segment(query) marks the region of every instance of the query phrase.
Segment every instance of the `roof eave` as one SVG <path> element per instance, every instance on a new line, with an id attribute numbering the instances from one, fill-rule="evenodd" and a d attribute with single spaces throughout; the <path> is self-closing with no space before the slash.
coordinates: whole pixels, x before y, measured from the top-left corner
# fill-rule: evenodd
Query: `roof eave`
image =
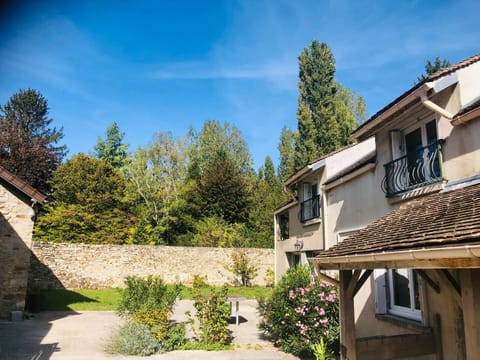
<path id="1" fill-rule="evenodd" d="M 426 248 L 402 250 L 377 253 L 355 254 L 327 257 L 329 256 L 319 256 L 308 260 L 315 263 L 322 269 L 354 269 L 395 268 L 400 265 L 415 268 L 417 263 L 422 268 L 447 268 L 452 267 L 453 263 L 449 263 L 449 260 L 455 260 L 455 265 L 462 264 L 454 267 L 464 267 L 468 268 L 475 267 L 480 267 L 480 244 L 467 245 L 449 246 L 434 248 Z"/>

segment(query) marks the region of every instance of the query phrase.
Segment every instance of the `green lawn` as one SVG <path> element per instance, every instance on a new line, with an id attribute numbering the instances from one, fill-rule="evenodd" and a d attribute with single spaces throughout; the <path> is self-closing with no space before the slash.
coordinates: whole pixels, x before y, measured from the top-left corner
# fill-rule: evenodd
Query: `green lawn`
<path id="1" fill-rule="evenodd" d="M 75 290 L 52 290 L 44 291 L 29 297 L 29 308 L 31 312 L 51 310 L 64 310 L 83 311 L 88 310 L 99 311 L 116 310 L 121 296 L 122 289 L 104 289 L 100 290 L 86 289 L 77 289 Z M 255 287 L 229 287 L 229 295 L 241 296 L 250 299 L 254 299 L 259 296 L 267 296 L 271 294 L 272 288 L 253 286 Z M 181 294 L 181 299 L 191 299 L 191 288 L 183 287 Z M 209 292 L 205 287 L 205 294 Z"/>

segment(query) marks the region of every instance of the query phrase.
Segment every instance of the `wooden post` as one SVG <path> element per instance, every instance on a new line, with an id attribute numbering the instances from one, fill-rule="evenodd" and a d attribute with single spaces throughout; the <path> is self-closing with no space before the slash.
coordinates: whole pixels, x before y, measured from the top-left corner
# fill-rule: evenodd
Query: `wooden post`
<path id="1" fill-rule="evenodd" d="M 467 359 L 478 359 L 480 352 L 480 269 L 476 269 L 468 270 L 464 269 L 459 271 L 460 282 L 462 291 L 461 294 L 461 303 L 463 311 L 463 315 L 465 338 L 465 346 Z"/>
<path id="2" fill-rule="evenodd" d="M 346 360 L 357 360 L 356 351 L 356 339 L 355 324 L 354 311 L 353 290 L 355 286 L 350 285 L 352 278 L 352 270 L 340 270 L 340 288 L 339 286 L 340 293 L 340 345 L 341 359 Z M 351 290 L 348 292 L 349 286 Z"/>

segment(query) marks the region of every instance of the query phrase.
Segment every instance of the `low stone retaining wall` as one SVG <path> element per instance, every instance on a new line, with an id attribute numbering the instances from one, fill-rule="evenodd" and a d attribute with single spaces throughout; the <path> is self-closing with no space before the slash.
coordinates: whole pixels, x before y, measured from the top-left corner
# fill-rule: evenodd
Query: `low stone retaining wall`
<path id="1" fill-rule="evenodd" d="M 195 275 L 207 276 L 209 284 L 215 285 L 234 284 L 238 279 L 227 268 L 231 263 L 231 256 L 235 249 L 221 248 L 182 247 L 160 246 L 120 245 L 93 245 L 69 243 L 56 243 L 34 242 L 32 248 L 33 253 L 29 281 L 29 286 L 31 290 L 61 288 L 73 289 L 78 288 L 100 288 L 123 287 L 125 277 L 132 275 L 144 277 L 151 275 L 159 275 L 168 283 L 180 282 L 190 285 Z M 250 261 L 258 267 L 258 274 L 252 282 L 253 285 L 266 285 L 266 271 L 274 268 L 274 249 L 246 249 Z"/>

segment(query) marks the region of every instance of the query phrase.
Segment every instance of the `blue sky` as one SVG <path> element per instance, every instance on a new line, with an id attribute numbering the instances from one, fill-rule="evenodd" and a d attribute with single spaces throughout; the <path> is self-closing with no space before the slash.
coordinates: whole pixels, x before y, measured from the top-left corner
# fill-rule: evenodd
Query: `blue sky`
<path id="1" fill-rule="evenodd" d="M 369 115 L 373 114 L 410 87 L 423 71 L 426 60 L 440 56 L 454 63 L 480 52 L 479 1 L 336 1 L 308 0 L 140 1 L 20 1 L 8 0 L 0 8 L 0 103 L 4 104 L 11 95 L 21 89 L 36 88 L 48 99 L 54 126 L 63 127 L 70 157 L 79 152 L 92 152 L 98 136 L 104 136 L 106 128 L 114 121 L 118 123 L 131 150 L 148 144 L 154 132 L 169 131 L 175 136 L 183 136 L 190 125 L 199 130 L 206 119 L 230 122 L 240 129 L 252 153 L 256 169 L 269 154 L 277 164 L 279 135 L 283 127 L 296 128 L 298 54 L 315 39 L 328 43 L 336 59 L 336 78 L 345 86 L 365 98 Z"/>

